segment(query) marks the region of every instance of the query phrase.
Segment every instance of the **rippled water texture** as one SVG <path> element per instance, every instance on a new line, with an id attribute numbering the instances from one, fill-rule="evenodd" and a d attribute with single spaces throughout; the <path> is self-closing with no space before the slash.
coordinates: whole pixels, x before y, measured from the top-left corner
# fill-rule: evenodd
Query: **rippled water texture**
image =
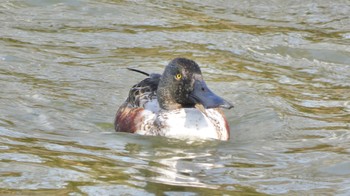
<path id="1" fill-rule="evenodd" d="M 349 1 L 269 1 L 191 1 L 116 1 L 109 0 L 47 1 L 41 0 L 5 1 L 0 2 L 0 194 L 123 195 L 175 195 L 268 194 L 335 194 L 350 195 L 350 185 L 350 6 Z M 236 108 L 225 111 L 232 129 L 230 141 L 185 141 L 155 137 L 148 137 L 114 132 L 112 123 L 117 108 L 125 99 L 131 86 L 142 79 L 142 75 L 127 71 L 126 67 L 134 67 L 149 72 L 161 72 L 168 61 L 179 56 L 191 58 L 201 65 L 204 76 L 212 90 L 233 103 Z"/>

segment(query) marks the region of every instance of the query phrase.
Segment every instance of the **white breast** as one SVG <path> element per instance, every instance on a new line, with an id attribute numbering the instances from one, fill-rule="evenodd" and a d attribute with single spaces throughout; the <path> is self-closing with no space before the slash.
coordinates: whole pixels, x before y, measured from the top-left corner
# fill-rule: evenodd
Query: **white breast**
<path id="1" fill-rule="evenodd" d="M 163 135 L 167 137 L 183 138 L 188 139 L 216 139 L 227 140 L 229 137 L 228 133 L 227 133 L 225 120 L 221 114 L 221 113 L 214 109 L 207 109 L 205 114 L 204 114 L 195 108 L 185 108 L 169 111 L 161 111 L 156 118 L 156 123 L 160 129 L 159 130 L 159 135 Z"/>

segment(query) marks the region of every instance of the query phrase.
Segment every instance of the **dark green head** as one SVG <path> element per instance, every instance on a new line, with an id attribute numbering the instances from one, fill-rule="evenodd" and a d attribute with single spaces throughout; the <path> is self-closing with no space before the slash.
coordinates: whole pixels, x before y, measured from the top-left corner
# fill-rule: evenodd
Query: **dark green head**
<path id="1" fill-rule="evenodd" d="M 162 109 L 166 109 L 168 110 L 181 108 L 186 107 L 195 107 L 196 104 L 200 104 L 204 106 L 204 108 L 215 108 L 220 107 L 229 109 L 233 107 L 233 105 L 213 93 L 207 86 L 203 79 L 201 71 L 197 63 L 191 60 L 184 58 L 176 58 L 169 63 L 166 67 L 164 72 L 161 77 L 158 87 L 157 94 L 159 104 Z"/>

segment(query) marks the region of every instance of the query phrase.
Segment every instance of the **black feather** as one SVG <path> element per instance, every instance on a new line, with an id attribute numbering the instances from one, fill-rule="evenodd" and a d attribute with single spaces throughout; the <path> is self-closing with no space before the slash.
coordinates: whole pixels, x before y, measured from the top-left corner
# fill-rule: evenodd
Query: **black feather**
<path id="1" fill-rule="evenodd" d="M 143 74 L 147 76 L 149 76 L 151 75 L 143 71 L 132 68 L 127 68 L 128 70 L 136 72 Z"/>

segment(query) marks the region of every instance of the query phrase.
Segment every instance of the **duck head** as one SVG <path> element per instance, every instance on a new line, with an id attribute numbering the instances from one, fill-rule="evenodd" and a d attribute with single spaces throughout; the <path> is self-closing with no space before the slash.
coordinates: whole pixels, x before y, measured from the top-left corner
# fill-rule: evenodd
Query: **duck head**
<path id="1" fill-rule="evenodd" d="M 215 94 L 209 89 L 204 80 L 200 69 L 197 63 L 191 60 L 184 58 L 176 58 L 169 63 L 166 67 L 162 75 L 158 86 L 157 93 L 158 101 L 161 108 L 166 110 L 177 109 L 187 107 L 193 107 L 197 104 L 203 105 L 204 108 L 220 108 L 218 107 L 229 109 L 233 107 L 233 105 L 227 101 Z"/>

